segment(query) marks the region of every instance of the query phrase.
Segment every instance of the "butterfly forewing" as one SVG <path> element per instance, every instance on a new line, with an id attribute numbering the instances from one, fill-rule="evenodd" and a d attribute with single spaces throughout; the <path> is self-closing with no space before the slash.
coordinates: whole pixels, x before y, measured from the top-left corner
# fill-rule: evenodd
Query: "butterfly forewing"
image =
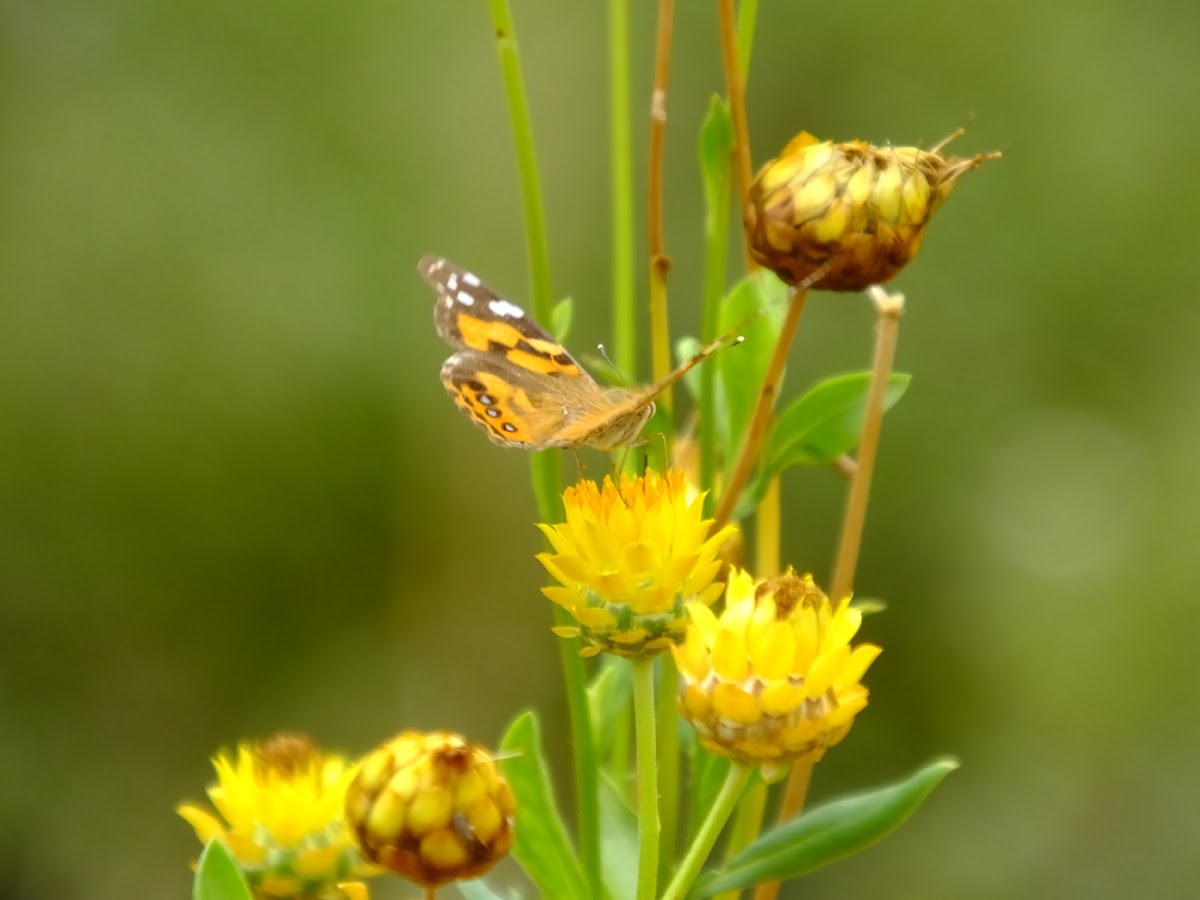
<path id="1" fill-rule="evenodd" d="M 489 288 L 474 274 L 440 257 L 425 256 L 417 269 L 436 292 L 435 323 L 440 336 L 455 347 L 503 355 L 519 367 L 545 375 L 592 379 L 572 356 L 544 329 L 518 306 L 500 296 Z"/>

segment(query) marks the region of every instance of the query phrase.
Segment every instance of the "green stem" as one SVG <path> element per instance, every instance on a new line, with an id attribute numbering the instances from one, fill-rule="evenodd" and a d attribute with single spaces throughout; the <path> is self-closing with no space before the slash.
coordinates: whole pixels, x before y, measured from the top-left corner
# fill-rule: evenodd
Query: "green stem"
<path id="1" fill-rule="evenodd" d="M 768 786 L 760 781 L 742 796 L 738 805 L 725 851 L 725 859 L 730 860 L 753 842 L 760 832 L 768 794 Z M 716 895 L 716 900 L 735 900 L 741 894 L 736 889 Z"/>
<path id="2" fill-rule="evenodd" d="M 653 658 L 633 660 L 633 686 L 638 773 L 638 810 L 640 849 L 637 900 L 654 900 L 656 893 L 660 833 L 654 704 Z"/>
<path id="3" fill-rule="evenodd" d="M 735 762 L 674 878 L 660 900 L 682 900 L 694 882 L 752 773 L 753 769 L 743 763 Z"/>
<path id="4" fill-rule="evenodd" d="M 613 359 L 617 368 L 628 378 L 635 377 L 637 355 L 634 197 L 630 70 L 629 0 L 609 0 L 609 64 L 612 245 L 613 312 Z"/>
<path id="5" fill-rule="evenodd" d="M 517 39 L 508 0 L 489 0 L 498 57 L 510 113 L 523 203 L 531 299 L 535 318 L 547 323 L 551 320 L 553 307 L 547 235 L 531 120 L 521 68 Z M 587 705 L 585 667 L 574 646 L 562 641 L 560 648 L 573 740 L 580 840 L 585 876 L 598 897 L 601 883 L 598 760 Z M 531 459 L 531 474 L 540 520 L 549 523 L 561 519 L 561 461 L 556 453 L 535 453 Z M 556 622 L 567 625 L 565 611 L 557 610 Z"/>
<path id="6" fill-rule="evenodd" d="M 535 319 L 544 322 L 551 322 L 553 307 L 546 228 L 532 127 L 521 69 L 518 46 L 508 0 L 489 0 L 500 66 L 509 107 L 519 172 L 527 236 L 527 252 L 531 283 L 531 297 Z"/>
<path id="7" fill-rule="evenodd" d="M 657 721 L 657 747 L 660 820 L 660 846 L 659 883 L 665 883 L 673 867 L 676 851 L 680 812 L 681 756 L 676 697 L 680 678 L 671 653 L 664 653 L 659 656 L 661 668 L 659 673 L 656 715 Z"/>

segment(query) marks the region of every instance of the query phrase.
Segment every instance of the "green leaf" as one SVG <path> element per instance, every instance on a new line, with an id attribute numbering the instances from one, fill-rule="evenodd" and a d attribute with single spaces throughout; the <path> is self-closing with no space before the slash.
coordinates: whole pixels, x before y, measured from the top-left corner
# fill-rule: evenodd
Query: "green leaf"
<path id="1" fill-rule="evenodd" d="M 727 778 L 732 763 L 729 759 L 711 753 L 694 740 L 687 744 L 690 767 L 689 792 L 689 817 L 687 837 L 689 844 L 694 838 Z"/>
<path id="2" fill-rule="evenodd" d="M 778 418 L 770 434 L 764 457 L 769 478 L 794 464 L 820 465 L 831 463 L 841 455 L 854 449 L 860 441 L 865 417 L 866 399 L 871 377 L 870 372 L 857 372 L 830 378 L 820 382 L 791 404 Z M 911 376 L 904 373 L 892 373 L 885 391 L 884 410 L 888 410 L 896 404 L 907 389 Z"/>
<path id="3" fill-rule="evenodd" d="M 953 758 L 942 758 L 927 765 L 900 782 L 867 792 L 833 801 L 806 813 L 794 820 L 763 835 L 741 853 L 701 879 L 697 887 L 697 896 L 709 896 L 722 891 L 746 889 L 767 881 L 789 879 L 807 873 L 871 846 L 908 819 L 946 775 L 959 766 Z"/>
<path id="4" fill-rule="evenodd" d="M 237 864 L 224 844 L 214 838 L 206 846 L 199 859 L 193 885 L 193 900 L 252 900 L 252 896 Z"/>
<path id="5" fill-rule="evenodd" d="M 617 898 L 635 897 L 638 876 L 639 856 L 638 824 L 636 815 L 619 788 L 611 779 L 603 774 L 600 786 L 601 846 L 604 882 L 610 896 Z"/>
<path id="6" fill-rule="evenodd" d="M 549 770 L 543 751 L 539 719 L 533 711 L 526 711 L 518 716 L 506 731 L 500 746 L 501 752 L 512 755 L 500 764 L 514 792 L 518 809 L 515 841 L 512 854 L 544 895 L 554 897 L 584 897 L 589 895 L 580 861 L 571 842 L 555 801 Z"/>
<path id="7" fill-rule="evenodd" d="M 607 386 L 629 386 L 630 382 L 626 375 L 618 369 L 607 357 L 594 354 L 586 354 L 581 357 L 591 375 L 600 383 Z"/>
<path id="8" fill-rule="evenodd" d="M 612 742 L 621 730 L 617 726 L 621 717 L 627 713 L 632 703 L 631 667 L 627 660 L 607 654 L 602 662 L 598 673 L 588 687 L 588 703 L 598 754 L 601 759 L 607 759 L 612 751 Z"/>
<path id="9" fill-rule="evenodd" d="M 480 879 L 456 882 L 455 886 L 461 895 L 468 900 L 506 900 L 506 896 L 495 893 Z"/>
<path id="10" fill-rule="evenodd" d="M 881 613 L 887 609 L 887 601 L 880 598 L 872 598 L 866 597 L 860 598 L 856 598 L 851 602 L 850 607 L 860 612 L 863 616 Z"/>
<path id="11" fill-rule="evenodd" d="M 732 120 L 728 105 L 719 95 L 714 94 L 710 99 L 709 108 L 701 127 L 698 145 L 698 153 L 707 192 L 711 191 L 713 182 L 720 180 L 729 167 L 729 159 L 735 140 Z M 709 193 L 709 208 L 713 208 L 711 192 Z"/>
<path id="12" fill-rule="evenodd" d="M 563 342 L 569 333 L 573 317 L 573 297 L 566 297 L 554 306 L 551 318 L 551 332 L 557 341 Z"/>
<path id="13" fill-rule="evenodd" d="M 786 313 L 786 304 L 781 302 L 788 296 L 788 288 L 773 274 L 766 270 L 760 270 L 745 277 L 734 286 L 722 302 L 719 330 L 722 334 L 736 328 L 747 339 L 740 345 L 721 353 L 715 361 L 720 384 L 724 392 L 724 400 L 716 405 L 718 413 L 725 411 L 728 417 L 723 426 L 718 415 L 718 436 L 725 449 L 727 462 L 732 462 L 743 440 Z"/>
<path id="14" fill-rule="evenodd" d="M 699 339 L 690 335 L 679 338 L 675 344 L 676 363 L 680 364 L 690 359 L 698 353 L 704 344 Z M 694 400 L 700 397 L 701 384 L 701 375 L 702 367 L 694 368 L 683 376 L 682 383 Z"/>

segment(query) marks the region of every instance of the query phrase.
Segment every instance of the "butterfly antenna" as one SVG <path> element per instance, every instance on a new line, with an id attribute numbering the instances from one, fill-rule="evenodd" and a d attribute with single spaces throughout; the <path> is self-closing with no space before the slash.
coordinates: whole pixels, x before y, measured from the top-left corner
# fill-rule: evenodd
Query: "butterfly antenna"
<path id="1" fill-rule="evenodd" d="M 616 365 L 608 353 L 603 343 L 597 343 L 597 349 L 601 356 L 607 363 L 610 368 L 622 381 L 622 386 L 628 387 L 629 383 L 624 373 Z"/>

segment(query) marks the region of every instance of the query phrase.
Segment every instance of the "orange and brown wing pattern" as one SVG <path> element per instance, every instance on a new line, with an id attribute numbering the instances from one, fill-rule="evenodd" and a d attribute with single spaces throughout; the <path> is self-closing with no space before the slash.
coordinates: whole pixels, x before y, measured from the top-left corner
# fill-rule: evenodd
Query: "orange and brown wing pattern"
<path id="1" fill-rule="evenodd" d="M 553 437 L 560 431 L 568 404 L 538 388 L 537 379 L 531 377 L 529 372 L 487 352 L 469 349 L 453 354 L 444 364 L 441 371 L 442 383 L 459 408 L 473 420 L 493 442 L 505 446 L 536 450 L 557 445 Z"/>
<path id="2" fill-rule="evenodd" d="M 476 351 L 505 360 L 518 368 L 538 375 L 581 379 L 591 385 L 596 383 L 571 355 L 544 329 L 518 306 L 498 295 L 472 273 L 441 257 L 428 255 L 419 262 L 418 271 L 437 294 L 434 317 L 437 330 L 444 340 L 459 349 Z"/>

